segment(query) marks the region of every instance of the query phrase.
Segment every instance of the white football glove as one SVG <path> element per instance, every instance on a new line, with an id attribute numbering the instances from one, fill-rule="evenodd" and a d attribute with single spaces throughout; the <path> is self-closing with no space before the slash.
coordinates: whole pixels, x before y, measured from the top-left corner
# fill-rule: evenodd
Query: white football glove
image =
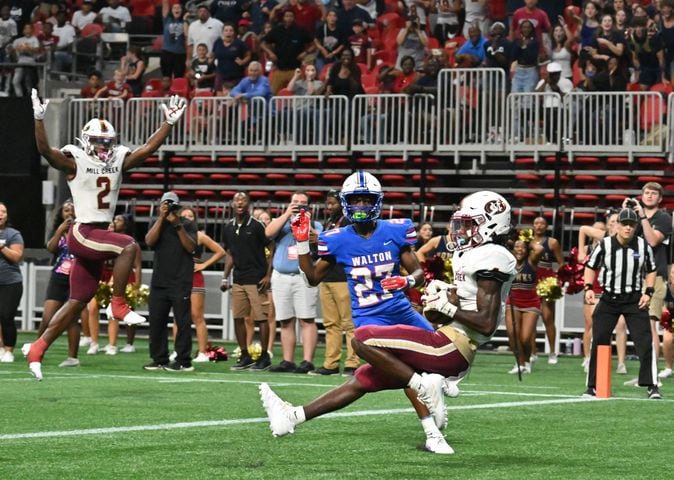
<path id="1" fill-rule="evenodd" d="M 35 120 L 43 120 L 45 116 L 47 107 L 50 100 L 46 100 L 42 104 L 39 98 L 37 90 L 33 88 L 31 92 L 31 98 L 34 115 Z"/>
<path id="2" fill-rule="evenodd" d="M 427 293 L 421 297 L 424 307 L 423 312 L 425 313 L 429 311 L 436 311 L 441 313 L 451 319 L 459 308 L 450 302 L 448 295 L 448 288 L 435 293 Z"/>
<path id="3" fill-rule="evenodd" d="M 161 107 L 165 115 L 166 121 L 169 125 L 173 125 L 180 119 L 184 112 L 186 108 L 187 104 L 185 99 L 177 95 L 173 95 L 170 99 L 168 106 L 162 102 Z"/>
<path id="4" fill-rule="evenodd" d="M 456 285 L 447 283 L 439 280 L 432 280 L 425 288 L 425 294 L 434 294 L 438 293 L 442 291 L 447 291 L 452 289 L 456 289 Z"/>

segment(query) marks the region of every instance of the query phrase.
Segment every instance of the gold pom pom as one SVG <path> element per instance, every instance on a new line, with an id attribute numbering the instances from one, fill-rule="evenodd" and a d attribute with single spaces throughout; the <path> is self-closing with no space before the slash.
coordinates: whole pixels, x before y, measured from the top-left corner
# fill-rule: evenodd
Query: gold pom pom
<path id="1" fill-rule="evenodd" d="M 96 290 L 95 298 L 100 308 L 107 308 L 110 302 L 112 294 L 112 289 L 111 285 L 103 282 L 99 282 L 97 292 Z"/>
<path id="2" fill-rule="evenodd" d="M 256 341 L 252 344 L 248 346 L 248 351 L 251 358 L 255 361 L 257 361 L 260 357 L 262 353 L 262 348 L 260 343 Z"/>
<path id="3" fill-rule="evenodd" d="M 543 300 L 548 301 L 554 301 L 562 298 L 563 294 L 563 290 L 556 277 L 548 277 L 538 282 L 536 288 L 536 292 L 539 297 Z"/>
<path id="4" fill-rule="evenodd" d="M 524 229 L 519 231 L 518 240 L 528 243 L 532 241 L 534 237 L 533 230 L 534 229 Z"/>

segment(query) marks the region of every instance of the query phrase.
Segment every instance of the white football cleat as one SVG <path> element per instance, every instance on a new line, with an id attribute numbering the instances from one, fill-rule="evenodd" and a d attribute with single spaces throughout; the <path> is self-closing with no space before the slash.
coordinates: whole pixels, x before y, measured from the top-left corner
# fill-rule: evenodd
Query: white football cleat
<path id="1" fill-rule="evenodd" d="M 434 435 L 426 439 L 426 442 L 424 446 L 424 450 L 437 454 L 454 454 L 455 452 L 451 446 L 445 440 L 444 436 L 440 435 Z"/>
<path id="2" fill-rule="evenodd" d="M 131 326 L 138 325 L 146 323 L 146 319 L 132 310 L 128 310 L 130 311 L 121 319 L 117 319 L 123 324 Z M 106 315 L 109 320 L 114 318 L 112 311 L 112 307 L 110 303 L 105 311 Z"/>
<path id="3" fill-rule="evenodd" d="M 267 383 L 261 383 L 259 389 L 262 402 L 268 416 L 272 433 L 276 437 L 294 433 L 294 428 L 296 423 L 292 418 L 292 414 L 290 411 L 292 405 L 284 401 L 273 392 Z"/>
<path id="4" fill-rule="evenodd" d="M 80 366 L 80 360 L 76 358 L 69 357 L 58 365 L 62 368 L 69 367 L 75 367 Z"/>
<path id="5" fill-rule="evenodd" d="M 447 413 L 445 407 L 443 390 L 445 378 L 438 374 L 434 374 L 422 373 L 421 388 L 417 393 L 419 399 L 429 410 L 434 420 L 434 422 L 439 429 L 444 429 L 447 424 Z"/>
<path id="6" fill-rule="evenodd" d="M 460 390 L 458 384 L 462 379 L 449 378 L 445 378 L 443 384 L 443 391 L 444 395 L 451 398 L 455 398 L 459 396 Z"/>
<path id="7" fill-rule="evenodd" d="M 29 364 L 29 368 L 32 375 L 40 382 L 43 378 L 41 368 L 41 362 L 30 362 Z"/>

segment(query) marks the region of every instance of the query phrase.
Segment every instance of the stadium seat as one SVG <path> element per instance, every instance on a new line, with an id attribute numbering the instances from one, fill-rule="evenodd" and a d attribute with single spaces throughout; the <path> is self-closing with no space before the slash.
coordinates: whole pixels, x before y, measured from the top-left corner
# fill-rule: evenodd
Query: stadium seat
<path id="1" fill-rule="evenodd" d="M 126 188 L 123 188 L 119 190 L 119 197 L 122 198 L 134 198 L 138 196 L 138 190 Z"/>
<path id="2" fill-rule="evenodd" d="M 131 173 L 128 177 L 131 182 L 144 183 L 152 180 L 152 174 L 141 172 L 133 172 L 135 173 Z"/>
<path id="3" fill-rule="evenodd" d="M 282 202 L 285 202 L 289 201 L 294 192 L 290 191 L 282 190 L 278 190 L 274 192 L 275 198 Z"/>
<path id="4" fill-rule="evenodd" d="M 268 180 L 273 184 L 287 184 L 289 181 L 289 177 L 287 174 L 279 173 L 269 173 L 264 176 Z"/>
<path id="5" fill-rule="evenodd" d="M 144 166 L 148 166 L 155 165 L 160 163 L 159 157 L 157 156 L 151 156 L 147 158 L 146 158 L 143 163 Z"/>
<path id="6" fill-rule="evenodd" d="M 172 93 L 180 96 L 188 100 L 190 90 L 189 83 L 187 79 L 182 77 L 178 77 L 173 79 L 171 84 L 170 91 Z"/>
<path id="7" fill-rule="evenodd" d="M 601 165 L 600 158 L 593 156 L 579 156 L 574 158 L 574 166 L 579 167 L 590 169 L 599 169 Z"/>
<path id="8" fill-rule="evenodd" d="M 621 205 L 623 200 L 628 196 L 624 194 L 609 194 L 604 197 L 605 201 L 612 204 Z"/>
<path id="9" fill-rule="evenodd" d="M 260 175 L 256 174 L 246 173 L 242 173 L 237 176 L 238 181 L 245 183 L 254 184 L 259 184 L 261 179 Z"/>
<path id="10" fill-rule="evenodd" d="M 327 158 L 326 159 L 326 164 L 332 167 L 345 167 L 349 166 L 350 162 L 350 159 L 343 157 L 329 157 Z"/>
<path id="11" fill-rule="evenodd" d="M 303 173 L 298 173 L 293 175 L 293 177 L 294 181 L 300 184 L 310 185 L 314 184 L 313 185 L 317 184 L 317 180 L 318 180 L 317 176 L 313 174 Z"/>
<path id="12" fill-rule="evenodd" d="M 581 223 L 588 223 L 596 221 L 598 215 L 594 212 L 578 212 L 574 211 L 573 213 L 574 221 Z"/>
<path id="13" fill-rule="evenodd" d="M 436 199 L 436 197 L 435 193 L 426 191 L 424 195 L 425 199 L 425 202 L 435 203 Z M 412 194 L 412 198 L 417 202 L 421 200 L 421 193 L 419 192 L 413 192 Z"/>
<path id="14" fill-rule="evenodd" d="M 606 160 L 607 164 L 613 166 L 626 166 L 630 163 L 628 157 L 608 157 Z"/>
<path id="15" fill-rule="evenodd" d="M 233 178 L 234 177 L 230 174 L 222 173 L 213 173 L 209 175 L 212 182 L 219 183 L 231 182 Z"/>
<path id="16" fill-rule="evenodd" d="M 151 207 L 148 205 L 137 205 L 134 207 L 134 211 L 135 215 L 139 216 L 143 216 L 149 214 Z"/>
<path id="17" fill-rule="evenodd" d="M 141 195 L 146 198 L 153 200 L 157 200 L 164 194 L 163 190 L 153 189 L 145 189 L 147 190 L 142 190 Z"/>
<path id="18" fill-rule="evenodd" d="M 585 188 L 599 188 L 599 177 L 594 175 L 586 175 L 580 174 L 582 175 L 574 175 L 574 181 L 576 184 Z"/>
<path id="19" fill-rule="evenodd" d="M 208 199 L 209 200 L 215 199 L 218 196 L 216 192 L 212 190 L 199 189 L 194 192 L 195 199 L 202 200 Z"/>
<path id="20" fill-rule="evenodd" d="M 222 207 L 209 207 L 208 210 L 209 214 L 214 217 L 221 217 L 226 213 L 226 209 Z"/>
<path id="21" fill-rule="evenodd" d="M 385 198 L 388 203 L 405 203 L 409 201 L 408 195 L 406 193 L 397 191 L 386 191 Z"/>
<path id="22" fill-rule="evenodd" d="M 306 192 L 309 197 L 310 201 L 310 203 L 319 203 L 324 200 L 325 195 L 323 192 L 319 191 L 308 191 Z"/>
<path id="23" fill-rule="evenodd" d="M 537 194 L 529 192 L 518 192 L 513 193 L 514 198 L 517 200 L 519 204 L 526 206 L 533 206 L 539 204 L 539 198 Z"/>
<path id="24" fill-rule="evenodd" d="M 104 30 L 104 28 L 101 24 L 95 23 L 90 23 L 81 29 L 79 37 L 82 38 L 100 38 L 100 37 Z"/>
<path id="25" fill-rule="evenodd" d="M 385 174 L 380 177 L 383 184 L 392 185 L 404 185 L 406 182 L 406 178 L 404 175 L 396 174 Z"/>
<path id="26" fill-rule="evenodd" d="M 532 186 L 537 186 L 538 182 L 540 181 L 540 177 L 538 175 L 530 173 L 516 173 L 515 177 L 517 181 L 526 183 L 527 185 Z"/>
<path id="27" fill-rule="evenodd" d="M 197 156 L 192 156 L 190 160 L 194 164 L 201 164 L 205 165 L 210 164 L 213 162 L 212 158 L 209 156 L 205 156 L 195 155 Z"/>
<path id="28" fill-rule="evenodd" d="M 543 198 L 547 201 L 554 201 L 555 197 L 554 193 L 545 193 Z M 562 201 L 568 201 L 569 197 L 567 194 L 561 193 L 559 195 L 559 199 Z"/>
<path id="29" fill-rule="evenodd" d="M 219 193 L 222 199 L 226 200 L 227 201 L 232 199 L 237 192 L 232 190 L 221 190 Z"/>
<path id="30" fill-rule="evenodd" d="M 289 89 L 284 87 L 277 92 L 276 96 L 293 96 L 294 94 L 294 92 L 293 91 Z"/>
<path id="31" fill-rule="evenodd" d="M 426 183 L 429 184 L 433 184 L 437 183 L 438 179 L 439 178 L 435 175 L 430 174 L 426 174 Z M 412 176 L 412 180 L 415 182 L 420 182 L 421 180 L 421 174 L 415 174 L 413 175 Z"/>
<path id="32" fill-rule="evenodd" d="M 582 193 L 584 194 L 578 194 L 574 195 L 576 205 L 581 204 L 585 204 L 590 207 L 595 206 L 599 202 L 600 198 L 598 195 L 592 194 Z"/>
<path id="33" fill-rule="evenodd" d="M 556 156 L 548 156 L 544 157 L 544 162 L 549 165 L 551 165 L 555 164 L 556 160 Z M 567 156 L 562 156 L 560 159 L 560 163 L 563 165 L 568 165 L 569 161 Z"/>
<path id="34" fill-rule="evenodd" d="M 358 157 L 356 160 L 356 164 L 360 167 L 369 168 L 367 167 L 372 167 L 377 165 L 377 162 L 376 158 L 372 157 Z"/>
<path id="35" fill-rule="evenodd" d="M 182 175 L 182 179 L 187 183 L 199 183 L 203 182 L 206 178 L 204 174 L 198 173 L 186 173 Z"/>
<path id="36" fill-rule="evenodd" d="M 389 167 L 396 168 L 403 168 L 405 165 L 405 159 L 404 159 L 400 157 L 385 157 L 382 162 L 384 166 Z"/>
<path id="37" fill-rule="evenodd" d="M 300 157 L 298 160 L 301 165 L 306 166 L 316 166 L 316 167 L 320 165 L 320 159 L 316 157 Z"/>
<path id="38" fill-rule="evenodd" d="M 244 156 L 242 159 L 242 163 L 245 165 L 259 167 L 265 165 L 267 161 L 266 157 L 258 156 Z"/>
<path id="39" fill-rule="evenodd" d="M 434 157 L 427 157 L 426 160 L 426 165 L 430 167 L 436 167 L 440 165 L 441 164 L 440 160 Z M 421 165 L 422 161 L 423 161 L 423 157 L 415 157 L 412 159 L 412 163 L 416 165 Z"/>
<path id="40" fill-rule="evenodd" d="M 548 174 L 544 176 L 544 179 L 546 183 L 552 186 L 555 180 L 555 175 L 553 174 Z M 568 175 L 566 175 L 560 174 L 560 183 L 564 184 L 569 182 L 570 178 Z"/>
<path id="41" fill-rule="evenodd" d="M 272 157 L 272 162 L 275 166 L 282 167 L 292 166 L 294 163 L 293 159 L 290 157 Z"/>
<path id="42" fill-rule="evenodd" d="M 166 174 L 162 172 L 155 174 L 155 178 L 158 180 L 162 181 L 166 179 L 171 183 L 175 182 L 179 178 L 177 174 L 173 173 Z"/>
<path id="43" fill-rule="evenodd" d="M 219 162 L 218 163 L 227 165 L 232 166 L 238 166 L 238 161 L 236 157 L 228 156 L 219 156 L 217 160 Z"/>
<path id="44" fill-rule="evenodd" d="M 666 167 L 667 163 L 666 159 L 662 157 L 638 157 L 638 163 L 643 166 L 646 166 L 650 168 L 655 167 Z"/>
<path id="45" fill-rule="evenodd" d="M 645 175 L 647 176 L 639 176 L 638 175 L 637 180 L 640 184 L 644 184 L 650 182 L 656 182 L 661 183 L 662 179 L 662 177 L 658 176 L 651 176 Z"/>
<path id="46" fill-rule="evenodd" d="M 268 200 L 271 196 L 270 192 L 264 191 L 259 191 L 255 190 L 249 192 L 249 197 L 254 201 L 259 201 Z"/>
<path id="47" fill-rule="evenodd" d="M 186 165 L 189 161 L 190 160 L 186 157 L 182 156 L 171 156 L 169 160 L 170 164 L 175 165 Z"/>
<path id="48" fill-rule="evenodd" d="M 193 192 L 183 189 L 173 189 L 172 191 L 178 195 L 182 199 L 186 198 L 191 197 L 192 193 Z"/>
<path id="49" fill-rule="evenodd" d="M 519 157 L 517 158 L 516 158 L 514 163 L 517 165 L 522 166 L 532 166 L 536 164 L 536 161 L 534 157 Z"/>
<path id="50" fill-rule="evenodd" d="M 607 175 L 603 180 L 613 188 L 631 188 L 631 180 L 629 176 L 621 175 Z"/>
<path id="51" fill-rule="evenodd" d="M 345 175 L 339 174 L 333 174 L 329 173 L 323 175 L 323 180 L 324 180 L 326 184 L 333 185 L 337 185 L 341 186 L 345 179 Z"/>

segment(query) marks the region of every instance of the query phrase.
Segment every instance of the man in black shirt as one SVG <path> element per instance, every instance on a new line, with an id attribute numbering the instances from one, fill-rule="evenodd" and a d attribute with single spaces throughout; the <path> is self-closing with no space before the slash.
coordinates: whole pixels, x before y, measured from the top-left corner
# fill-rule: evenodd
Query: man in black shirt
<path id="1" fill-rule="evenodd" d="M 234 197 L 232 201 L 235 217 L 225 225 L 224 236 L 224 246 L 226 255 L 221 291 L 232 290 L 232 314 L 234 318 L 235 335 L 241 351 L 241 356 L 231 370 L 241 370 L 249 368 L 256 370 L 267 370 L 271 365 L 270 357 L 267 351 L 270 331 L 267 319 L 268 312 L 264 305 L 268 300 L 267 291 L 270 285 L 271 263 L 266 257 L 265 248 L 268 243 L 264 225 L 249 214 L 250 202 L 247 193 L 239 192 Z M 260 331 L 260 342 L 263 348 L 260 357 L 254 362 L 248 351 L 245 318 L 250 315 Z M 233 271 L 233 283 L 229 284 L 229 275 Z"/>
<path id="2" fill-rule="evenodd" d="M 271 79 L 270 84 L 273 93 L 275 94 L 287 85 L 294 75 L 296 69 L 300 67 L 307 54 L 314 50 L 313 39 L 309 33 L 295 24 L 295 13 L 291 10 L 286 10 L 283 15 L 283 22 L 275 27 L 266 35 L 262 39 L 261 47 L 266 53 L 269 59 L 273 61 L 277 69 Z"/>
<path id="3" fill-rule="evenodd" d="M 150 331 L 149 346 L 152 362 L 144 366 L 145 370 L 194 371 L 191 361 L 191 294 L 194 263 L 193 254 L 197 246 L 197 227 L 195 223 L 177 215 L 181 205 L 178 196 L 173 192 L 167 192 L 160 198 L 159 217 L 146 235 L 145 240 L 147 245 L 154 250 L 153 265 L 149 303 L 149 315 Z M 175 362 L 169 365 L 168 334 L 169 311 L 173 309 L 174 320 L 177 326 L 177 332 L 175 340 L 175 349 L 177 356 Z"/>
<path id="4" fill-rule="evenodd" d="M 635 235 L 636 227 L 639 220 L 637 213 L 632 208 L 623 208 L 618 215 L 618 224 L 616 235 L 605 237 L 595 248 L 586 264 L 584 276 L 585 288 L 584 300 L 588 304 L 595 304 L 593 283 L 598 270 L 598 277 L 604 291 L 593 313 L 592 338 L 592 347 L 585 396 L 595 396 L 597 357 L 597 345 L 611 345 L 611 336 L 620 315 L 624 315 L 640 361 L 638 385 L 648 387 L 648 399 L 662 399 L 658 388 L 654 365 L 652 335 L 647 311 L 654 289 L 656 270 L 652 249 L 643 238 Z"/>

